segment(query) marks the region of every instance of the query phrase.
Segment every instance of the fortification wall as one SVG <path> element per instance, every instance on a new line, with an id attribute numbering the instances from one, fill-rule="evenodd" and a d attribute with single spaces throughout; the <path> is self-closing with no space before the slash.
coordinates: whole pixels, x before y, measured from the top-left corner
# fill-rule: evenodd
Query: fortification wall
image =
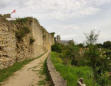
<path id="1" fill-rule="evenodd" d="M 51 48 L 51 46 L 54 42 L 54 36 L 46 31 L 39 23 L 36 19 L 30 18 L 24 18 L 26 19 L 21 19 L 14 21 L 0 20 L 0 69 L 7 68 L 7 67 L 12 65 L 16 62 L 21 61 L 25 59 L 34 58 L 45 52 L 50 50 Z M 29 30 L 29 31 L 28 33 L 25 29 L 24 31 L 21 29 L 25 28 L 26 26 Z M 22 39 L 20 39 L 20 36 L 22 36 Z M 31 42 L 32 40 L 33 42 L 33 43 Z M 25 34 L 26 33 L 28 34 Z"/>

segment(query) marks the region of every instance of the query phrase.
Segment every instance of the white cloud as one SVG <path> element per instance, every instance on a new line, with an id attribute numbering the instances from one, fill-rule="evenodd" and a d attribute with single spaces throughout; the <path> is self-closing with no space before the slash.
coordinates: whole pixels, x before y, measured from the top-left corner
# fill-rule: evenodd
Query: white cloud
<path id="1" fill-rule="evenodd" d="M 105 31 L 105 28 L 107 28 L 111 27 L 111 23 L 109 23 L 110 22 L 109 17 L 111 17 L 110 14 L 111 12 L 107 13 L 108 14 L 109 14 L 107 18 L 105 17 L 107 16 L 105 12 L 102 11 L 106 11 L 101 8 L 103 5 L 107 6 L 107 4 L 111 4 L 111 0 L 1 0 L 0 3 L 0 13 L 9 13 L 14 9 L 18 10 L 17 11 L 17 13 L 12 15 L 14 17 L 15 17 L 33 16 L 40 20 L 40 23 L 46 27 L 49 32 L 54 31 L 58 34 L 62 35 L 62 38 L 65 39 L 72 39 L 72 38 L 80 42 L 84 40 L 83 33 L 91 30 L 92 28 L 93 30 L 92 25 L 93 27 L 98 26 L 96 27 L 100 26 L 99 30 L 101 30 L 105 33 L 104 34 L 104 35 L 100 37 L 101 40 L 109 39 L 110 35 L 109 36 L 110 31 Z M 71 22 L 71 20 L 76 20 L 79 23 L 77 24 L 73 23 L 73 21 Z M 105 16 L 98 16 L 99 12 L 100 14 Z M 94 17 L 94 20 L 92 20 L 89 18 Z M 87 17 L 88 18 L 90 19 L 88 21 Z M 70 25 L 69 21 L 70 22 L 72 23 Z M 108 35 L 105 35 L 105 34 L 107 34 L 108 32 Z M 83 19 L 83 23 L 82 21 Z M 98 18 L 99 17 L 101 18 Z M 60 23 L 57 23 L 58 22 Z M 107 23 L 108 21 L 108 24 Z M 66 24 L 67 23 L 69 24 Z"/>
<path id="2" fill-rule="evenodd" d="M 85 17 L 83 16 L 93 15 L 97 13 L 101 10 L 98 6 L 105 4 L 103 3 L 107 3 L 111 2 L 111 0 L 27 0 L 29 1 L 25 0 L 18 0 L 20 1 L 15 0 L 11 1 L 13 0 L 1 0 L 0 6 L 1 8 L 0 10 L 3 14 L 3 12 L 6 13 L 5 11 L 15 9 L 17 9 L 17 14 L 14 16 L 17 16 L 21 14 L 23 16 L 31 15 L 35 16 L 36 14 L 39 18 L 46 19 L 52 19 L 61 20 L 63 21 L 68 19 L 70 18 Z"/>

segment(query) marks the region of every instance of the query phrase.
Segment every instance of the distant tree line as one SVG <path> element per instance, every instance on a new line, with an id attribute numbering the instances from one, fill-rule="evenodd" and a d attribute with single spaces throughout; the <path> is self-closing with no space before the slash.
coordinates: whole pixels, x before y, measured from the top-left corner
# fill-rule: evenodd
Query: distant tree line
<path id="1" fill-rule="evenodd" d="M 94 44 L 99 48 L 102 48 L 111 49 L 111 41 L 106 41 L 102 43 L 98 43 Z M 78 44 L 78 46 L 82 48 L 85 47 L 89 47 L 87 46 L 86 46 L 82 43 Z"/>

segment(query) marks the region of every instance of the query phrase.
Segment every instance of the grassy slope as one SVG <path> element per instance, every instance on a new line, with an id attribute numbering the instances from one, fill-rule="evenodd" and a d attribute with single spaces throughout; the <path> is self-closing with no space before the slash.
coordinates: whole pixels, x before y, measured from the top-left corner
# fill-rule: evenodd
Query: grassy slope
<path id="1" fill-rule="evenodd" d="M 86 86 L 94 86 L 93 77 L 92 69 L 90 67 L 84 66 L 79 67 L 64 65 L 62 64 L 62 60 L 59 58 L 57 53 L 53 52 L 51 54 L 51 59 L 55 66 L 57 70 L 58 71 L 59 71 L 61 75 L 62 75 L 65 80 L 67 80 L 68 86 L 77 86 L 77 80 L 81 77 L 83 77 L 86 84 Z"/>
<path id="2" fill-rule="evenodd" d="M 19 62 L 16 63 L 12 66 L 2 70 L 0 70 L 0 82 L 2 82 L 10 76 L 15 72 L 21 69 L 22 67 L 35 59 L 36 59 L 42 56 L 43 55 L 45 54 L 43 54 L 39 56 L 38 57 L 33 59 L 29 59 Z"/>

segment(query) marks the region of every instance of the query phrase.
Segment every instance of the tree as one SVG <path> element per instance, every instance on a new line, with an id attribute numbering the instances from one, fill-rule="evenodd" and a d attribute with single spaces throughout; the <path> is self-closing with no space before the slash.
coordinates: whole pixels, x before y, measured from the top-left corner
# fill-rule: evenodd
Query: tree
<path id="1" fill-rule="evenodd" d="M 89 66 L 91 66 L 93 70 L 95 80 L 100 84 L 102 86 L 106 86 L 104 85 L 108 83 L 104 82 L 105 83 L 100 83 L 98 82 L 102 82 L 100 81 L 104 79 L 100 79 L 102 78 L 102 75 L 104 75 L 106 70 L 107 70 L 108 64 L 107 66 L 107 61 L 104 56 L 100 56 L 102 55 L 100 50 L 99 49 L 95 44 L 96 44 L 98 38 L 98 34 L 97 34 L 93 31 L 91 31 L 90 34 L 86 35 L 86 43 L 88 47 L 87 48 L 89 49 L 86 50 L 85 57 L 87 57 L 88 62 Z"/>
<path id="2" fill-rule="evenodd" d="M 94 45 L 97 41 L 99 35 L 94 32 L 96 31 L 92 30 L 91 31 L 89 34 L 85 34 L 87 40 L 86 41 L 86 45 Z"/>
<path id="3" fill-rule="evenodd" d="M 111 49 L 111 41 L 107 41 L 103 43 L 103 47 L 109 49 Z"/>
<path id="4" fill-rule="evenodd" d="M 82 43 L 81 43 L 77 45 L 78 47 L 83 48 L 84 48 L 84 44 Z"/>
<path id="5" fill-rule="evenodd" d="M 103 48 L 103 45 L 100 43 L 99 43 L 95 45 L 99 48 Z"/>
<path id="6" fill-rule="evenodd" d="M 62 49 L 63 45 L 59 43 L 55 43 L 52 47 L 52 51 L 54 51 L 60 53 L 62 52 Z"/>

